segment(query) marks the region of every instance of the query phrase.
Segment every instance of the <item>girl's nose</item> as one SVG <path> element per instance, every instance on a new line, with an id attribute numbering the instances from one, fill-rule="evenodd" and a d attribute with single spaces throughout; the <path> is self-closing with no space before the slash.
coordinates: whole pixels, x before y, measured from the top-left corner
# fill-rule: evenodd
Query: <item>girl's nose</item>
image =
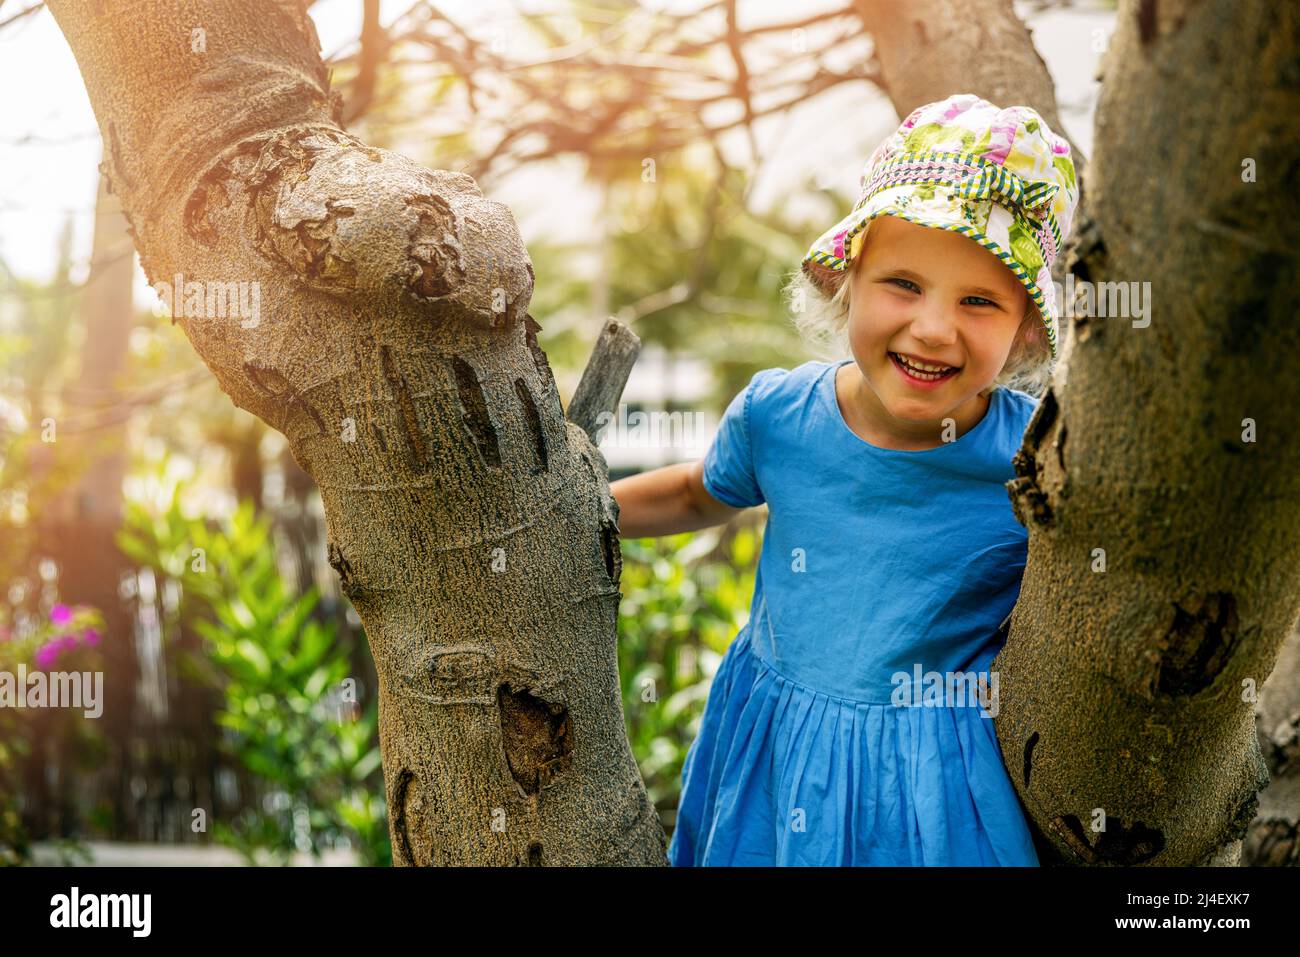
<path id="1" fill-rule="evenodd" d="M 928 303 L 917 304 L 917 312 L 912 321 L 910 331 L 917 339 L 928 344 L 940 346 L 953 344 L 956 339 L 957 319 L 952 310 L 932 300 Z"/>

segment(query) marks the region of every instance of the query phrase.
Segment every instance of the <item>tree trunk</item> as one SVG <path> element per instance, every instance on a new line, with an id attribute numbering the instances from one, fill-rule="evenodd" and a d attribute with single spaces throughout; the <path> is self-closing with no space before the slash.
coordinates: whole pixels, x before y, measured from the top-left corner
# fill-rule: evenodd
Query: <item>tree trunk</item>
<path id="1" fill-rule="evenodd" d="M 49 3 L 77 58 L 106 146 L 105 168 L 130 220 L 148 281 L 182 286 L 172 314 L 232 400 L 286 435 L 295 458 L 320 486 L 328 521 L 330 559 L 365 625 L 379 675 L 381 744 L 395 862 L 406 864 L 664 864 L 666 839 L 630 751 L 624 727 L 615 645 L 621 563 L 605 463 L 580 427 L 567 422 L 527 305 L 534 283 L 531 263 L 507 207 L 486 199 L 468 175 L 425 169 L 397 154 L 367 146 L 341 130 L 313 26 L 298 2 L 241 0 L 173 5 L 124 0 Z M 249 283 L 238 315 L 219 315 L 215 284 Z"/>
<path id="2" fill-rule="evenodd" d="M 104 424 L 59 432 L 62 458 L 77 465 L 69 487 L 49 502 L 41 517 L 40 554 L 53 558 L 59 566 L 58 592 L 62 601 L 93 606 L 105 615 L 105 639 L 100 646 L 106 669 L 118 679 L 106 685 L 102 731 L 107 742 L 106 768 L 95 777 L 116 790 L 105 796 L 113 811 L 109 831 L 116 838 L 131 833 L 133 810 L 128 784 L 133 776 L 131 740 L 134 734 L 134 708 L 138 667 L 132 614 L 119 595 L 119 581 L 131 563 L 118 549 L 114 538 L 122 522 L 122 484 L 126 469 L 126 421 L 111 418 L 126 383 L 129 337 L 133 321 L 132 302 L 133 258 L 127 229 L 117 198 L 109 194 L 105 180 L 101 176 L 96 201 L 89 276 L 78 303 L 78 324 L 84 329 L 79 373 L 73 383 L 64 387 L 64 407 L 73 421 L 104 416 Z M 44 784 L 48 774 L 46 763 L 67 758 L 45 741 L 31 756 L 32 778 Z M 75 794 L 69 789 L 61 799 L 61 815 L 71 830 Z M 35 813 L 45 815 L 47 801 L 35 801 Z"/>
<path id="3" fill-rule="evenodd" d="M 125 419 L 110 426 L 72 437 L 83 447 L 86 469 L 73 492 L 75 511 L 66 519 L 67 545 L 61 557 L 60 593 L 69 601 L 91 604 L 105 615 L 106 637 L 100 646 L 107 670 L 119 680 L 105 684 L 103 732 L 111 743 L 107 755 L 112 768 L 100 778 L 115 791 L 110 796 L 113 832 L 118 836 L 129 833 L 136 810 L 129 786 L 133 777 L 136 695 L 139 668 L 132 610 L 121 598 L 119 588 L 123 573 L 135 566 L 115 545 L 123 514 L 123 482 L 128 466 L 126 446 L 127 424 Z M 118 198 L 111 195 L 105 178 L 101 175 L 97 194 L 90 277 L 81 296 L 80 311 L 84 318 L 85 336 L 78 388 L 104 393 L 129 387 L 129 339 L 134 320 L 132 294 L 134 258 Z M 105 412 L 113 410 L 112 398 L 102 402 Z"/>
<path id="4" fill-rule="evenodd" d="M 214 430 L 209 437 L 212 441 L 224 447 L 230 459 L 230 480 L 233 493 L 237 502 L 248 500 L 252 502 L 255 510 L 260 513 L 263 508 L 263 493 L 264 471 L 261 459 L 260 444 L 265 428 L 259 420 L 241 418 L 227 427 Z"/>

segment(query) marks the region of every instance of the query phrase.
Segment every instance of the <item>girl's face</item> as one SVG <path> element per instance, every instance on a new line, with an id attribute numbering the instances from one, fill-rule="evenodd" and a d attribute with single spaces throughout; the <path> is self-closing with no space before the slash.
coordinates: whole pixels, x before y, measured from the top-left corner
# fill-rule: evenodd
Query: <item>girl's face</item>
<path id="1" fill-rule="evenodd" d="M 995 255 L 961 234 L 917 224 L 884 214 L 872 222 L 850 278 L 849 344 L 868 391 L 863 397 L 884 426 L 911 432 L 949 416 L 965 421 L 982 413 L 980 393 L 992 383 L 1004 366 L 1029 303 L 1027 290 Z M 938 378 L 906 371 L 901 359 L 954 369 Z"/>

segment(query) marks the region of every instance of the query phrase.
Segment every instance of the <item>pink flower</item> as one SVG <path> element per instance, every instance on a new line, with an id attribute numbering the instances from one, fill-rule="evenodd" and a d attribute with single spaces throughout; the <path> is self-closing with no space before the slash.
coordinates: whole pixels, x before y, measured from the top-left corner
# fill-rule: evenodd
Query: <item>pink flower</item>
<path id="1" fill-rule="evenodd" d="M 53 606 L 50 613 L 50 618 L 51 622 L 57 625 L 62 625 L 67 623 L 71 620 L 72 614 L 71 608 L 68 605 L 60 603 Z"/>
<path id="2" fill-rule="evenodd" d="M 61 643 L 57 641 L 53 641 L 42 646 L 35 654 L 35 663 L 39 669 L 46 669 L 52 666 L 57 659 L 61 648 Z"/>
<path id="3" fill-rule="evenodd" d="M 11 631 L 8 627 L 0 626 L 0 641 L 5 641 L 10 639 L 12 635 Z"/>
<path id="4" fill-rule="evenodd" d="M 102 636 L 95 628 L 87 628 L 82 635 L 82 639 L 83 643 L 89 646 L 97 645 L 100 641 Z"/>

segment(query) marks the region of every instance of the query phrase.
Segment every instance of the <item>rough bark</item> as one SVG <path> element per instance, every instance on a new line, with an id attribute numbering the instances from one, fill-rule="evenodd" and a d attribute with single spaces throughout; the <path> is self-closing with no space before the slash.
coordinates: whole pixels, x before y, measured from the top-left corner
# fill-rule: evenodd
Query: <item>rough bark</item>
<path id="1" fill-rule="evenodd" d="M 77 57 L 106 146 L 105 169 L 127 212 L 149 282 L 258 282 L 261 320 L 180 316 L 175 319 L 232 400 L 286 435 L 295 458 L 320 487 L 328 522 L 330 560 L 365 625 L 379 676 L 381 742 L 394 858 L 399 864 L 663 864 L 666 840 L 630 752 L 624 726 L 615 645 L 621 562 L 605 463 L 581 428 L 568 423 L 527 306 L 535 277 L 512 216 L 464 174 L 426 169 L 397 154 L 367 146 L 342 130 L 312 24 L 297 2 L 104 0 L 92 4 L 53 0 L 51 9 Z"/>
<path id="2" fill-rule="evenodd" d="M 602 413 L 610 413 L 617 405 L 640 349 L 640 339 L 623 323 L 611 318 L 604 326 L 584 372 L 570 401 L 569 418 L 595 442 L 603 425 Z"/>

